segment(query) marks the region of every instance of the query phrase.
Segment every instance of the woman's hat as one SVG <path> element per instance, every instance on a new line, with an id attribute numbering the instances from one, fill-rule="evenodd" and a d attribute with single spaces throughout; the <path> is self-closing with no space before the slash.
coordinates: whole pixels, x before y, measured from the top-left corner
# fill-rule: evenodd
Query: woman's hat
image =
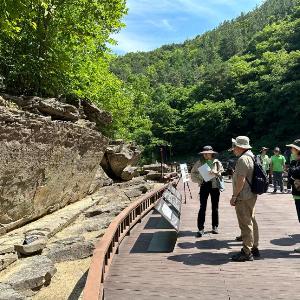
<path id="1" fill-rule="evenodd" d="M 204 146 L 202 151 L 198 153 L 201 154 L 215 154 L 218 153 L 212 150 L 214 149 L 210 146 Z"/>
<path id="2" fill-rule="evenodd" d="M 266 147 L 262 147 L 261 149 L 261 153 L 262 151 L 266 151 L 270 149 Z"/>
<path id="3" fill-rule="evenodd" d="M 250 145 L 250 141 L 248 137 L 244 136 L 239 136 L 235 139 L 232 139 L 232 150 L 234 147 L 238 147 L 243 149 L 247 149 L 248 150 L 253 148 Z"/>
<path id="4" fill-rule="evenodd" d="M 299 152 L 300 150 L 300 139 L 298 139 L 296 140 L 291 144 L 285 146 L 290 147 L 297 149 Z"/>

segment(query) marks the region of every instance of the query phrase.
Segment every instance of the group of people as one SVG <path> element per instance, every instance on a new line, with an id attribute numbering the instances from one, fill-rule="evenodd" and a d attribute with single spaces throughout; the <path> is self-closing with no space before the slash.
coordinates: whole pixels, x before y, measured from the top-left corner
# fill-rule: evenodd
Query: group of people
<path id="1" fill-rule="evenodd" d="M 260 253 L 258 248 L 259 242 L 259 235 L 258 226 L 255 217 L 255 206 L 257 199 L 257 194 L 253 192 L 252 185 L 251 187 L 256 163 L 261 163 L 262 167 L 268 174 L 273 176 L 274 192 L 277 192 L 277 182 L 283 193 L 283 187 L 282 174 L 286 169 L 286 158 L 280 154 L 280 150 L 277 146 L 274 150 L 274 154 L 270 159 L 267 155 L 268 148 L 262 148 L 260 155 L 256 157 L 251 150 L 249 138 L 245 136 L 240 136 L 232 140 L 232 146 L 230 150 L 238 157 L 235 168 L 232 180 L 233 188 L 233 194 L 230 200 L 230 205 L 235 207 L 238 222 L 241 232 L 241 236 L 236 238 L 243 242 L 243 247 L 240 252 L 232 256 L 232 261 L 253 261 L 254 257 L 259 257 Z M 221 187 L 219 182 L 224 169 L 221 162 L 215 157 L 217 153 L 211 146 L 205 146 L 200 153 L 201 157 L 192 168 L 191 175 L 192 181 L 198 183 L 200 187 L 200 207 L 198 215 L 198 230 L 196 236 L 201 238 L 204 234 L 204 228 L 207 203 L 209 195 L 211 196 L 212 208 L 212 234 L 218 234 L 219 220 L 219 214 L 218 210 L 219 206 L 220 191 Z M 300 138 L 287 146 L 291 151 L 288 172 L 288 180 L 292 190 L 292 194 L 295 202 L 298 218 L 300 223 Z M 213 178 L 205 182 L 198 169 L 205 164 L 209 165 Z M 300 253 L 300 248 L 294 250 Z"/>
<path id="2" fill-rule="evenodd" d="M 278 185 L 282 194 L 284 190 L 283 174 L 288 171 L 290 163 L 295 160 L 295 156 L 290 150 L 285 152 L 285 155 L 282 155 L 279 147 L 275 147 L 273 151 L 274 155 L 269 158 L 268 153 L 269 148 L 263 147 L 260 152 L 257 158 L 259 162 L 262 166 L 265 172 L 268 174 L 270 183 L 273 183 L 274 188 L 273 193 L 277 192 Z M 287 182 L 287 192 L 291 192 L 291 186 L 289 182 Z"/>

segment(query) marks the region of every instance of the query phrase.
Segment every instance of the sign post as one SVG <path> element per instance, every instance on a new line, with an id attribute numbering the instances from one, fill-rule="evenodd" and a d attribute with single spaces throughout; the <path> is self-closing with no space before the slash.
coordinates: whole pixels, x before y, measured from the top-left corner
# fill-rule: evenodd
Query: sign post
<path id="1" fill-rule="evenodd" d="M 177 186 L 181 178 L 182 178 L 184 187 L 184 192 L 185 202 L 184 202 L 186 205 L 186 187 L 187 187 L 189 191 L 190 197 L 192 200 L 192 196 L 191 191 L 189 185 L 190 178 L 189 176 L 187 164 L 180 164 L 180 168 L 181 174 L 179 179 L 176 185 Z"/>

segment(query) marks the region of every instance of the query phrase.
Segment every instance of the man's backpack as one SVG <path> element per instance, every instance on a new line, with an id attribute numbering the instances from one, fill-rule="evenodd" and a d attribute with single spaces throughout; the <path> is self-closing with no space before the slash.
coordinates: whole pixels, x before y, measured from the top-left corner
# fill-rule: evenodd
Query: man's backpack
<path id="1" fill-rule="evenodd" d="M 262 165 L 258 163 L 256 158 L 253 158 L 254 166 L 254 168 L 252 180 L 251 184 L 247 178 L 246 179 L 251 188 L 251 191 L 255 194 L 260 195 L 267 192 L 268 190 L 269 182 L 268 177 L 266 173 L 263 169 Z"/>

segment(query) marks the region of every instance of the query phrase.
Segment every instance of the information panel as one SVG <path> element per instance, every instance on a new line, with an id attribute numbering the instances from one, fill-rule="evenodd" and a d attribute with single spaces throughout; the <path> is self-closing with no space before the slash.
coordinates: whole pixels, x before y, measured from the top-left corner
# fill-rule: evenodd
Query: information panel
<path id="1" fill-rule="evenodd" d="M 181 201 L 182 201 L 182 196 L 180 192 L 171 185 L 168 187 L 168 190 L 173 194 Z"/>
<path id="2" fill-rule="evenodd" d="M 182 177 L 183 183 L 189 182 L 190 180 L 188 170 L 187 164 L 180 164 L 180 168 Z"/>
<path id="3" fill-rule="evenodd" d="M 164 199 L 161 199 L 157 205 L 156 204 L 155 208 L 177 231 L 179 231 L 180 219 L 179 215 L 177 214 L 176 213 Z"/>
<path id="4" fill-rule="evenodd" d="M 163 194 L 162 196 L 164 199 L 165 200 L 176 209 L 176 210 L 179 214 L 181 211 L 181 205 L 182 203 L 180 199 L 179 199 L 172 193 L 168 190 L 166 190 Z"/>

